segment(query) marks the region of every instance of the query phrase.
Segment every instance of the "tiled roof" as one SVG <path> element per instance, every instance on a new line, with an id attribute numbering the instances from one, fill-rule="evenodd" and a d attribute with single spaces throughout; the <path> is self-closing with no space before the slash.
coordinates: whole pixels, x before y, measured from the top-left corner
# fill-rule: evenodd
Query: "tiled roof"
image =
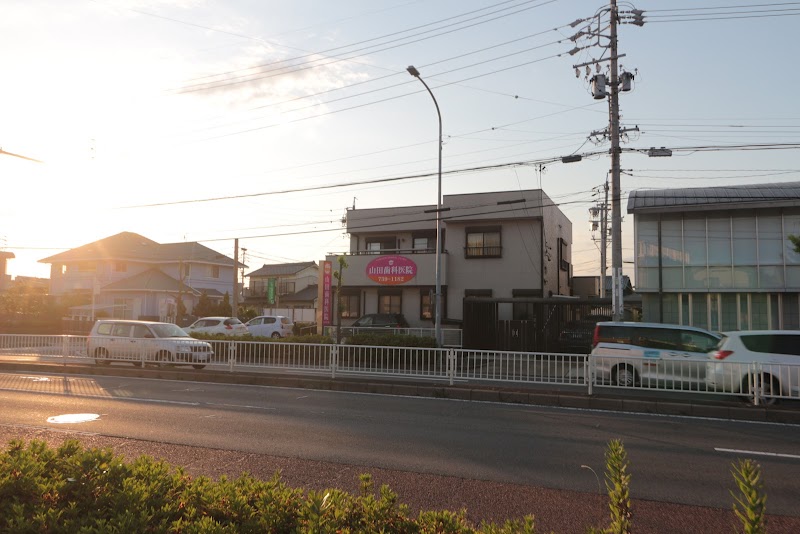
<path id="1" fill-rule="evenodd" d="M 265 264 L 259 269 L 248 274 L 246 276 L 250 277 L 269 276 L 286 276 L 295 274 L 307 268 L 316 266 L 316 263 L 312 261 L 302 262 L 278 264 L 273 264 L 269 265 Z"/>
<path id="2" fill-rule="evenodd" d="M 64 263 L 80 261 L 109 260 L 136 260 L 146 262 L 174 262 L 181 261 L 210 263 L 220 265 L 233 265 L 233 259 L 196 242 L 161 244 L 135 233 L 129 232 L 124 232 L 39 260 L 40 263 Z M 238 267 L 247 267 L 239 262 Z"/>
<path id="3" fill-rule="evenodd" d="M 171 277 L 158 269 L 153 268 L 133 276 L 114 282 L 103 287 L 102 291 L 142 291 L 171 292 L 178 293 L 181 289 L 181 283 L 176 279 Z M 191 292 L 198 293 L 184 284 L 182 290 L 187 293 Z"/>
<path id="4" fill-rule="evenodd" d="M 758 184 L 731 186 L 665 189 L 635 190 L 629 194 L 627 210 L 629 214 L 639 211 L 674 211 L 690 209 L 695 210 L 726 207 L 746 207 L 750 208 L 765 207 L 800 206 L 800 182 L 788 182 L 784 183 Z"/>
<path id="5" fill-rule="evenodd" d="M 318 284 L 314 284 L 308 286 L 301 290 L 293 294 L 288 295 L 284 295 L 280 298 L 284 302 L 289 301 L 293 302 L 298 301 L 312 301 L 317 298 L 318 294 Z"/>

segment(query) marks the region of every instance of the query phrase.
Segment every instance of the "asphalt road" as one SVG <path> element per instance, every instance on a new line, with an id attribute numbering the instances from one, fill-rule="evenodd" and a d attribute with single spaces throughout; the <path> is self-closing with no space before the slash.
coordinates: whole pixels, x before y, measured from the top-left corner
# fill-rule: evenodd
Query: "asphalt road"
<path id="1" fill-rule="evenodd" d="M 641 499 L 731 509 L 731 462 L 740 457 L 752 457 L 762 465 L 771 514 L 800 516 L 800 426 L 778 424 L 576 410 L 518 405 L 266 387 L 115 377 L 93 377 L 0 373 L 0 425 L 57 428 L 124 438 L 391 469 L 595 493 L 603 476 L 605 444 L 612 438 L 623 439 L 633 474 L 632 494 Z M 90 422 L 61 424 L 47 423 L 51 416 L 85 413 L 98 414 L 99 418 Z"/>

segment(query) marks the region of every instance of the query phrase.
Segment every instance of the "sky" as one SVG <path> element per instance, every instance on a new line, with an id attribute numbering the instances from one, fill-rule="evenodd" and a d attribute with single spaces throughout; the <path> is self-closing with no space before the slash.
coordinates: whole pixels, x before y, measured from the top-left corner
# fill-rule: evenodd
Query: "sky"
<path id="1" fill-rule="evenodd" d="M 342 223 L 346 210 L 436 204 L 438 120 L 432 98 L 405 67 L 414 65 L 433 91 L 442 115 L 444 195 L 541 188 L 573 222 L 573 275 L 599 275 L 600 247 L 590 229 L 589 214 L 609 173 L 608 140 L 591 134 L 608 127 L 608 103 L 593 99 L 584 67 L 576 74 L 575 65 L 608 56 L 608 51 L 586 40 L 570 40 L 589 20 L 609 6 L 609 1 L 570 0 L 5 0 L 0 25 L 0 49 L 5 50 L 0 98 L 0 199 L 0 249 L 15 253 L 7 268 L 11 276 L 50 276 L 42 258 L 128 230 L 162 243 L 196 241 L 233 258 L 236 237 L 250 272 L 265 264 L 318 260 L 349 249 Z M 630 128 L 622 144 L 622 244 L 625 274 L 633 275 L 633 220 L 624 212 L 630 190 L 800 181 L 797 46 L 795 37 L 800 2 L 673 0 L 620 2 L 620 10 L 645 10 L 645 26 L 619 25 L 620 66 L 635 75 L 632 90 L 619 96 L 623 128 Z M 673 149 L 673 157 L 650 158 L 642 151 L 659 146 Z M 565 164 L 559 160 L 568 154 L 584 154 L 581 162 Z"/>

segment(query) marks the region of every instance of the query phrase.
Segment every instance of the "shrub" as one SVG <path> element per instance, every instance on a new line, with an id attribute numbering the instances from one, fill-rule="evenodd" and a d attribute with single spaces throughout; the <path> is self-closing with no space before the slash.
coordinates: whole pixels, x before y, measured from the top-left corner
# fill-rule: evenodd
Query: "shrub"
<path id="1" fill-rule="evenodd" d="M 426 336 L 418 336 L 398 334 L 364 333 L 347 336 L 346 343 L 349 345 L 359 345 L 397 347 L 405 347 L 436 348 L 436 342 L 434 338 Z"/>

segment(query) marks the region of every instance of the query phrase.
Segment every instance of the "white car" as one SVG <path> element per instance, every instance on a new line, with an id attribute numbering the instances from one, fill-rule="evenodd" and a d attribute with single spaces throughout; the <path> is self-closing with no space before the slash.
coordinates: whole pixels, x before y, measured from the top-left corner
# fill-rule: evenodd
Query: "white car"
<path id="1" fill-rule="evenodd" d="M 191 325 L 184 329 L 189 333 L 222 334 L 228 336 L 239 336 L 248 334 L 248 328 L 238 318 L 232 317 L 205 317 L 197 320 Z"/>
<path id="2" fill-rule="evenodd" d="M 87 339 L 87 353 L 100 365 L 108 365 L 114 360 L 124 360 L 139 366 L 143 363 L 166 364 L 188 364 L 197 369 L 201 369 L 212 360 L 214 355 L 213 348 L 209 343 L 191 338 L 182 328 L 170 323 L 116 319 L 96 321 Z"/>
<path id="3" fill-rule="evenodd" d="M 640 386 L 655 387 L 664 384 L 674 389 L 687 390 L 705 389 L 706 364 L 709 352 L 715 349 L 721 336 L 706 330 L 690 326 L 657 323 L 621 322 L 598 322 L 595 328 L 590 356 L 597 376 L 615 386 L 628 387 Z"/>
<path id="4" fill-rule="evenodd" d="M 800 331 L 763 330 L 761 331 L 745 331 L 725 332 L 716 349 L 711 355 L 711 359 L 707 364 L 706 383 L 709 390 L 738 393 L 746 396 L 749 402 L 765 405 L 773 404 L 781 397 L 800 398 Z M 758 389 L 757 400 L 755 395 L 756 385 Z"/>
<path id="5" fill-rule="evenodd" d="M 252 319 L 246 323 L 247 329 L 251 335 L 256 336 L 278 338 L 292 336 L 294 324 L 288 317 L 282 316 L 259 316 Z"/>

